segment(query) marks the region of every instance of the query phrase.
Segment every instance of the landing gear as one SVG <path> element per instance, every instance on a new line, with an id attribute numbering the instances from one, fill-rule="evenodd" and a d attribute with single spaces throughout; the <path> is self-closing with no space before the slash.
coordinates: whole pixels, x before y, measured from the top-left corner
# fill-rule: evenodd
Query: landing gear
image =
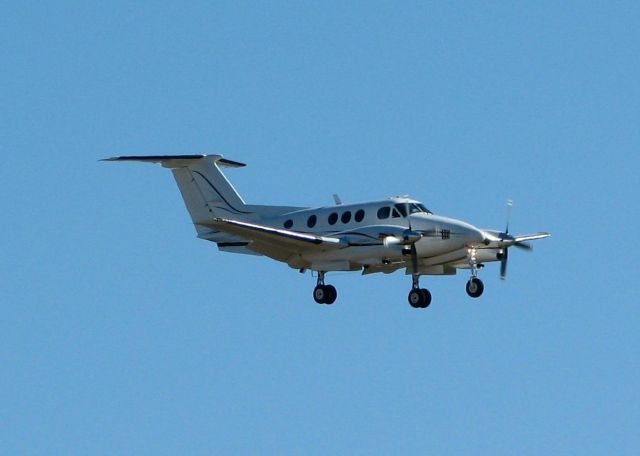
<path id="1" fill-rule="evenodd" d="M 466 284 L 466 291 L 469 296 L 473 298 L 477 298 L 481 296 L 484 290 L 484 285 L 482 281 L 476 277 L 472 277 Z"/>
<path id="2" fill-rule="evenodd" d="M 466 290 L 467 288 L 467 294 L 473 298 L 479 298 L 484 290 L 484 285 L 480 279 L 478 279 L 478 268 L 485 266 L 481 264 L 478 264 L 478 260 L 476 256 L 476 248 L 470 248 L 468 254 L 469 266 L 471 269 L 471 277 L 467 283 Z"/>
<path id="3" fill-rule="evenodd" d="M 469 296 L 473 298 L 477 298 L 481 296 L 484 290 L 484 285 L 482 281 L 477 277 L 478 267 L 476 256 L 476 249 L 469 249 L 469 264 L 471 268 L 471 272 L 472 276 L 469 280 L 466 285 L 466 291 Z"/>
<path id="4" fill-rule="evenodd" d="M 429 290 L 425 289 L 412 289 L 408 296 L 408 301 L 411 306 L 415 308 L 425 308 L 429 306 L 431 302 L 432 298 Z"/>
<path id="5" fill-rule="evenodd" d="M 429 306 L 431 302 L 432 298 L 431 294 L 428 289 L 423 288 L 419 288 L 419 275 L 415 274 L 413 276 L 413 284 L 412 289 L 409 293 L 408 297 L 408 301 L 411 306 L 415 308 L 425 308 Z"/>
<path id="6" fill-rule="evenodd" d="M 327 304 L 329 305 L 334 303 L 337 297 L 337 291 L 335 287 L 331 285 L 324 285 L 324 272 L 319 272 L 318 275 L 317 285 L 314 289 L 313 294 L 314 300 L 319 304 Z"/>
<path id="7" fill-rule="evenodd" d="M 318 304 L 333 304 L 337 297 L 337 291 L 334 286 L 330 285 L 317 285 L 315 288 L 313 293 L 314 299 Z"/>

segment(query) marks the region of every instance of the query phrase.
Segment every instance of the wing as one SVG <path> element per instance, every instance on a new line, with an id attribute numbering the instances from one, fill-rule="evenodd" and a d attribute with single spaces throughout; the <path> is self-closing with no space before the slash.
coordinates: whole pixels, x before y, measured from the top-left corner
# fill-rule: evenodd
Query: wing
<path id="1" fill-rule="evenodd" d="M 275 247 L 283 250 L 289 254 L 301 253 L 312 250 L 319 250 L 340 249 L 348 246 L 348 244 L 335 237 L 330 237 L 320 236 L 283 229 L 274 228 L 256 224 L 218 218 L 201 225 L 227 233 L 239 236 L 253 243 L 260 244 L 266 244 L 271 247 Z"/>
<path id="2" fill-rule="evenodd" d="M 538 233 L 527 235 L 523 235 L 515 236 L 514 238 L 516 242 L 521 242 L 546 238 L 551 236 L 551 234 L 546 232 L 540 232 L 542 233 Z"/>

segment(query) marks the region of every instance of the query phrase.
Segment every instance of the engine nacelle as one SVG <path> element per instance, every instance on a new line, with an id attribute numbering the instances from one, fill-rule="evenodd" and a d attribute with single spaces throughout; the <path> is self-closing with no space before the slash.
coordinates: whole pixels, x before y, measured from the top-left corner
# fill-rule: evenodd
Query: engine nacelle
<path id="1" fill-rule="evenodd" d="M 478 264 L 479 263 L 501 261 L 504 257 L 504 249 L 500 248 L 485 248 L 481 249 L 477 249 L 475 253 L 475 257 Z"/>

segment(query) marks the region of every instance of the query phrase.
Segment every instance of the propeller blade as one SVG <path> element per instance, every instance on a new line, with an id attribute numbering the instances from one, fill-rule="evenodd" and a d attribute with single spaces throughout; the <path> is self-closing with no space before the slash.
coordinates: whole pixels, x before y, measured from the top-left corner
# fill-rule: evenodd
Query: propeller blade
<path id="1" fill-rule="evenodd" d="M 506 280 L 508 259 L 508 248 L 505 248 L 503 254 L 503 258 L 501 259 L 500 272 L 500 277 L 502 280 Z"/>
<path id="2" fill-rule="evenodd" d="M 505 232 L 503 233 L 508 234 L 509 232 L 509 227 L 511 216 L 513 206 L 513 202 L 510 198 L 508 201 L 507 199 L 507 215 Z"/>
<path id="3" fill-rule="evenodd" d="M 526 242 L 517 242 L 513 244 L 513 246 L 521 249 L 527 251 L 532 251 L 533 249 L 532 245 Z"/>
<path id="4" fill-rule="evenodd" d="M 415 246 L 415 244 L 411 244 L 411 260 L 412 264 L 413 274 L 417 274 L 418 272 L 418 259 L 417 250 Z"/>

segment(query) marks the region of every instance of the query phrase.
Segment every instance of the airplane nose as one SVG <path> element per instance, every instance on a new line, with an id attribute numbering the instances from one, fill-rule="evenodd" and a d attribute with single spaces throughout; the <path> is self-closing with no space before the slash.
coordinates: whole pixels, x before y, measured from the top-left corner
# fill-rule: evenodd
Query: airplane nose
<path id="1" fill-rule="evenodd" d="M 424 223 L 422 229 L 435 231 L 439 237 L 441 234 L 443 240 L 449 240 L 461 247 L 466 246 L 478 246 L 484 243 L 486 238 L 484 233 L 479 229 L 469 223 L 456 219 L 431 214 L 427 217 L 414 219 L 413 224 L 417 228 L 420 222 Z"/>
<path id="2" fill-rule="evenodd" d="M 465 245 L 470 246 L 477 245 L 483 243 L 485 239 L 484 233 L 480 230 L 472 225 L 465 222 L 459 221 L 455 221 L 455 230 L 459 233 L 460 239 Z"/>

